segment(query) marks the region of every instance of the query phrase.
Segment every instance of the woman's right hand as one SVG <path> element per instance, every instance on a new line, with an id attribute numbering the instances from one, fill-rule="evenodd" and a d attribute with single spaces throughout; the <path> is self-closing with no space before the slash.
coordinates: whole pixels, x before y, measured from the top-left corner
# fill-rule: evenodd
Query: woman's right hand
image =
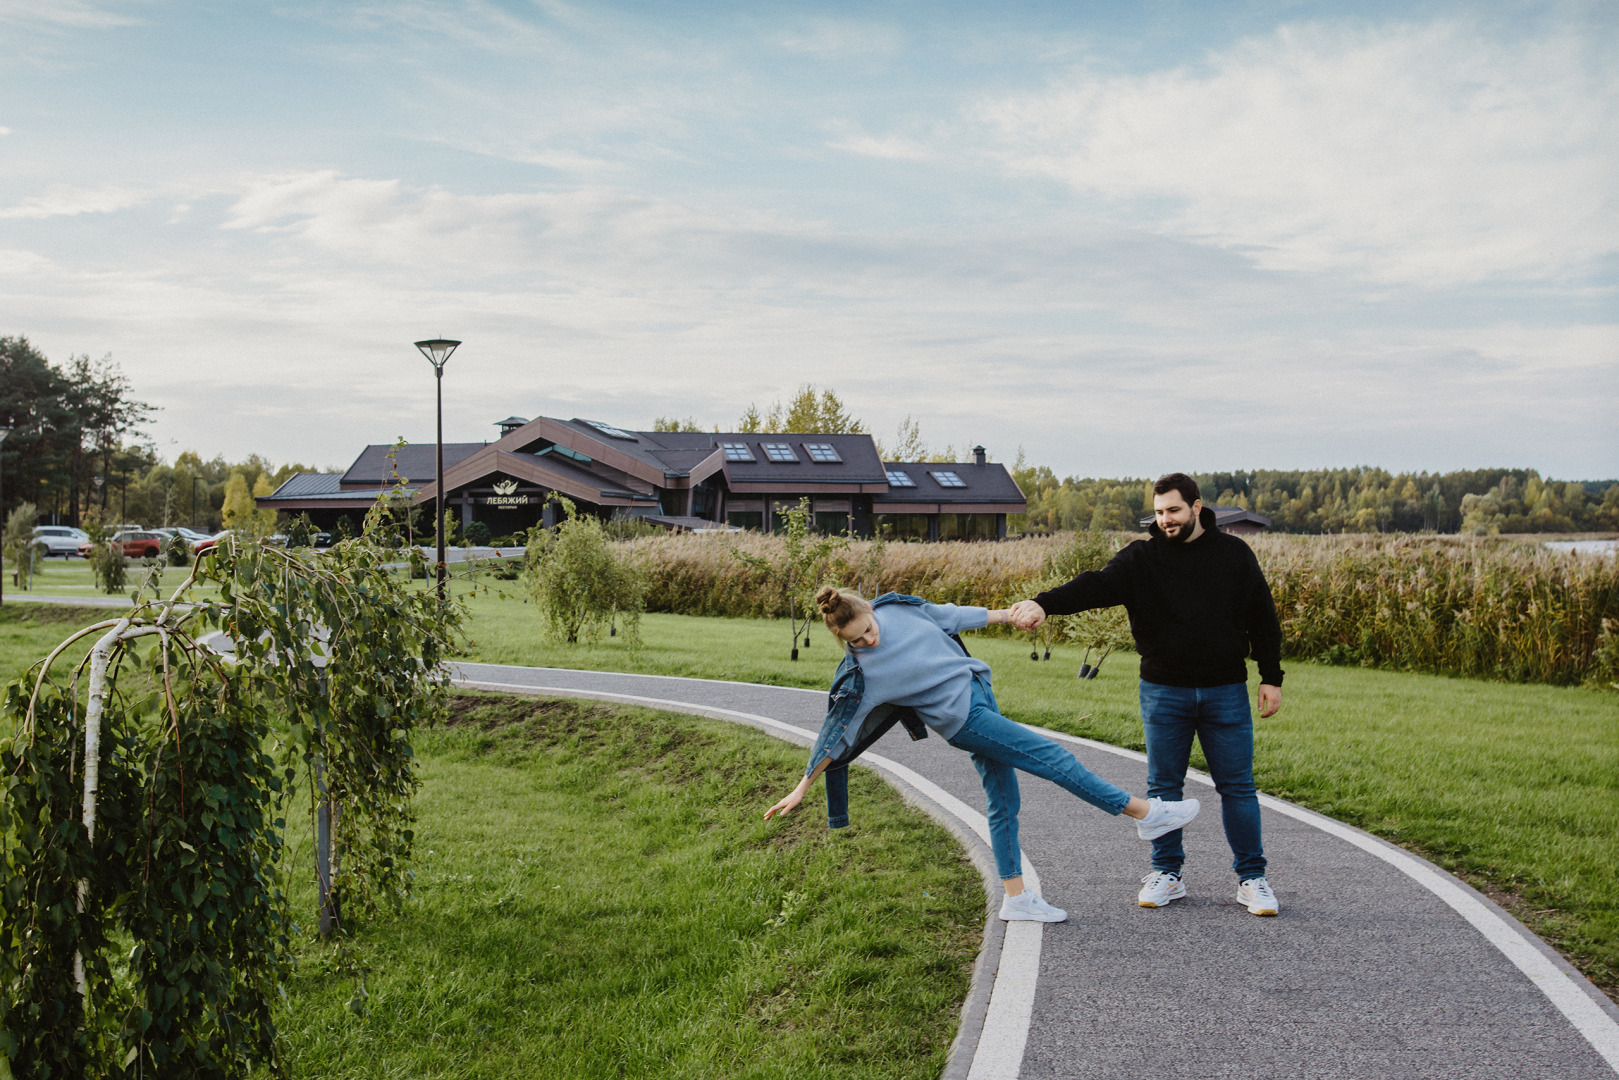
<path id="1" fill-rule="evenodd" d="M 793 811 L 803 800 L 805 793 L 805 785 L 801 784 L 765 812 L 764 818 L 768 820 L 771 816 L 776 814 L 785 815 Z"/>

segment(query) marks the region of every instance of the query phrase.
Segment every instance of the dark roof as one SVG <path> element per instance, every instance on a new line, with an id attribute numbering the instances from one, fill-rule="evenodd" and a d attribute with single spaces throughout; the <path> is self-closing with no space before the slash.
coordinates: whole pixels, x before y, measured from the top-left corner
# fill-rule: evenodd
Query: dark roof
<path id="1" fill-rule="evenodd" d="M 727 479 L 738 482 L 850 483 L 883 483 L 884 475 L 872 436 L 865 434 L 830 435 L 793 433 L 675 432 L 622 431 L 628 438 L 611 436 L 585 419 L 549 418 L 595 442 L 636 459 L 669 476 L 683 476 L 713 454 L 723 442 L 746 442 L 755 458 L 753 462 L 725 462 Z M 806 442 L 827 443 L 835 447 L 841 462 L 813 462 L 802 444 Z M 771 462 L 760 445 L 765 442 L 789 443 L 798 462 Z"/>
<path id="2" fill-rule="evenodd" d="M 271 494 L 270 498 L 306 497 L 338 492 L 341 488 L 342 473 L 297 473 L 290 477 Z"/>
<path id="3" fill-rule="evenodd" d="M 393 444 L 374 444 L 366 447 L 341 478 L 341 484 L 350 487 L 360 486 L 371 488 L 387 486 L 392 483 L 391 469 L 387 457 L 394 449 Z M 410 482 L 431 483 L 436 476 L 435 443 L 401 445 L 396 455 L 397 469 L 401 477 Z M 443 445 L 445 470 L 487 445 L 481 443 L 447 443 Z"/>
<path id="4" fill-rule="evenodd" d="M 1024 503 L 1025 497 L 1003 464 L 995 463 L 904 462 L 884 463 L 885 474 L 889 470 L 906 472 L 915 483 L 914 487 L 890 486 L 888 493 L 879 498 L 884 503 L 908 502 L 921 503 Z M 960 487 L 945 487 L 940 485 L 932 474 L 945 471 L 954 472 L 966 486 Z"/>

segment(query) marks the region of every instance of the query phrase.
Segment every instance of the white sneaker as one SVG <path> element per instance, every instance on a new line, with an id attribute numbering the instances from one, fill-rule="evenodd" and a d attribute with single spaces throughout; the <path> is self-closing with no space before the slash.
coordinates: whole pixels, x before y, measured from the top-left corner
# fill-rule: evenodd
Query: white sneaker
<path id="1" fill-rule="evenodd" d="M 1004 896 L 999 915 L 1003 921 L 1032 921 L 1052 923 L 1065 921 L 1067 917 L 1066 912 L 1051 905 L 1043 900 L 1030 889 L 1026 889 L 1016 897 L 1009 895 Z"/>
<path id="2" fill-rule="evenodd" d="M 1150 809 L 1148 815 L 1137 823 L 1138 834 L 1142 840 L 1151 840 L 1181 828 L 1197 816 L 1201 804 L 1196 798 L 1177 802 L 1167 802 L 1155 797 L 1149 800 Z"/>
<path id="3" fill-rule="evenodd" d="M 1274 916 L 1278 914 L 1279 907 L 1276 897 L 1264 876 L 1244 880 L 1240 883 L 1237 895 L 1238 902 L 1245 905 L 1249 913 L 1260 916 Z"/>
<path id="4" fill-rule="evenodd" d="M 1165 906 L 1169 902 L 1187 896 L 1181 873 L 1155 871 L 1142 878 L 1143 886 L 1138 895 L 1138 902 L 1140 907 L 1155 908 Z"/>

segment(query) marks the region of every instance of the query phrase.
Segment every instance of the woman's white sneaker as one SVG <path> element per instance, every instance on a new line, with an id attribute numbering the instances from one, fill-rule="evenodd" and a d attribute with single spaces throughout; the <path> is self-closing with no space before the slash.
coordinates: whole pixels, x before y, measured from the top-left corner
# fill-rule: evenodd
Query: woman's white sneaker
<path id="1" fill-rule="evenodd" d="M 1142 840 L 1152 840 L 1181 828 L 1197 816 L 1201 803 L 1195 799 L 1173 802 L 1167 802 L 1155 797 L 1149 800 L 1149 813 L 1137 823 L 1138 834 Z"/>
<path id="2" fill-rule="evenodd" d="M 1244 880 L 1240 882 L 1237 896 L 1238 902 L 1245 905 L 1249 913 L 1261 916 L 1273 916 L 1278 914 L 1279 908 L 1276 897 L 1264 876 Z"/>
<path id="3" fill-rule="evenodd" d="M 1017 896 L 1005 895 L 1003 899 L 999 916 L 1003 921 L 1032 921 L 1054 923 L 1065 921 L 1067 917 L 1066 912 L 1051 905 L 1043 900 L 1030 889 L 1026 889 Z"/>
<path id="4" fill-rule="evenodd" d="M 1164 906 L 1171 901 L 1185 897 L 1186 891 L 1181 874 L 1172 872 L 1156 871 L 1142 877 L 1143 887 L 1138 894 L 1138 904 L 1142 907 L 1154 908 Z"/>

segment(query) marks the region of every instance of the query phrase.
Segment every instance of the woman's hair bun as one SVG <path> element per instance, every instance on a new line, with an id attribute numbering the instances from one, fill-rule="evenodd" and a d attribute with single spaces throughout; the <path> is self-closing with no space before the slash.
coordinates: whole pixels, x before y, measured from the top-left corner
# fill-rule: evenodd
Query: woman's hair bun
<path id="1" fill-rule="evenodd" d="M 827 614 L 837 608 L 842 598 L 838 589 L 830 585 L 825 585 L 818 590 L 815 597 L 816 603 L 823 615 Z"/>

